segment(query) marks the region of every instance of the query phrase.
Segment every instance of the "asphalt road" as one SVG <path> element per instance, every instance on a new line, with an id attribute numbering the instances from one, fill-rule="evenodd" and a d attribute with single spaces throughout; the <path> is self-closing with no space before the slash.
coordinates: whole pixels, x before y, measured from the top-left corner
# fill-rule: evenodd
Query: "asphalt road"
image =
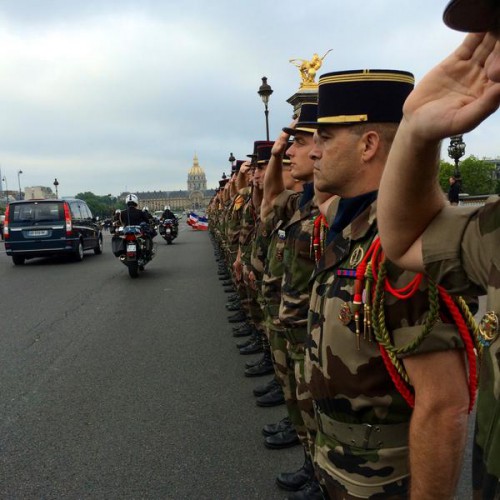
<path id="1" fill-rule="evenodd" d="M 264 424 L 280 420 L 286 414 L 283 406 L 266 409 L 257 407 L 251 389 L 270 378 L 247 379 L 243 375 L 245 357 L 238 355 L 225 308 L 226 297 L 217 278 L 217 268 L 207 232 L 195 232 L 182 223 L 180 237 L 169 247 L 157 236 L 157 255 L 136 281 L 129 278 L 127 269 L 111 254 L 109 233 L 105 237 L 105 252 L 98 257 L 89 251 L 81 263 L 51 259 L 36 259 L 16 268 L 0 247 L 0 499 L 282 499 L 287 495 L 274 485 L 276 473 L 298 469 L 303 459 L 300 447 L 278 451 L 265 449 L 260 431 Z M 468 449 L 464 474 L 457 499 L 470 499 L 470 453 Z"/>

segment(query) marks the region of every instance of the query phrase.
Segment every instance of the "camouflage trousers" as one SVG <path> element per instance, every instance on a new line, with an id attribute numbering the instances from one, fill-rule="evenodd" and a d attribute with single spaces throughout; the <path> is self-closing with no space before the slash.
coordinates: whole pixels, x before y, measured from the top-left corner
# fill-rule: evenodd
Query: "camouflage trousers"
<path id="1" fill-rule="evenodd" d="M 291 361 L 291 368 L 295 381 L 296 400 L 301 416 L 301 418 L 306 430 L 306 438 L 303 442 L 307 453 L 312 457 L 314 456 L 314 448 L 316 439 L 317 429 L 313 400 L 308 386 L 306 382 L 304 370 L 304 343 L 296 343 L 297 335 L 296 329 L 285 329 L 285 337 L 287 340 L 287 344 L 286 348 Z"/>
<path id="2" fill-rule="evenodd" d="M 321 485 L 328 499 L 347 498 L 358 498 L 404 500 L 409 498 L 409 483 L 408 446 L 402 446 L 386 448 L 378 448 L 370 443 L 365 446 L 363 440 L 366 435 L 366 426 L 359 424 L 340 424 L 345 430 L 336 426 L 330 429 L 332 420 L 318 412 L 317 417 L 318 427 L 314 452 L 314 464 Z M 389 428 L 385 432 L 381 430 L 384 441 L 395 440 L 391 445 L 399 444 L 399 438 L 402 433 L 396 430 L 392 433 Z M 386 482 L 389 475 L 394 478 L 391 482 Z M 372 457 L 366 458 L 370 450 Z M 378 433 L 373 439 L 379 438 Z"/>
<path id="3" fill-rule="evenodd" d="M 308 439 L 307 430 L 303 420 L 297 399 L 297 389 L 292 359 L 290 357 L 287 347 L 287 341 L 284 335 L 283 329 L 277 326 L 272 323 L 272 317 L 266 315 L 266 335 L 268 336 L 276 378 L 282 387 L 283 391 L 288 415 L 294 427 L 301 442 L 307 449 Z"/>

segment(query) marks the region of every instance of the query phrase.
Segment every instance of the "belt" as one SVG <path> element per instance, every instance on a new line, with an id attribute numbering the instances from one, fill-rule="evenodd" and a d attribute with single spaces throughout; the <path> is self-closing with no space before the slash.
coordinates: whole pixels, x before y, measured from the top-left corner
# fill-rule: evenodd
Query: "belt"
<path id="1" fill-rule="evenodd" d="M 365 449 L 395 448 L 399 447 L 408 446 L 409 423 L 391 424 L 369 424 L 365 423 L 361 424 L 342 422 L 335 420 L 321 412 L 316 408 L 318 424 L 318 428 L 322 433 L 332 437 L 342 443 L 347 445 Z"/>

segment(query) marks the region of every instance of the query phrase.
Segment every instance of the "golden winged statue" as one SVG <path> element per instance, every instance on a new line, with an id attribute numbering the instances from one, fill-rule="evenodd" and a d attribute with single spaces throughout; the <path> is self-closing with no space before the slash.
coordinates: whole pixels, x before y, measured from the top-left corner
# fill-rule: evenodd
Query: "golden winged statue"
<path id="1" fill-rule="evenodd" d="M 288 60 L 289 62 L 296 66 L 299 70 L 301 77 L 301 88 L 306 87 L 316 87 L 317 85 L 315 82 L 315 77 L 318 71 L 321 67 L 324 59 L 329 53 L 333 49 L 330 49 L 321 57 L 315 52 L 310 60 L 297 58 Z"/>

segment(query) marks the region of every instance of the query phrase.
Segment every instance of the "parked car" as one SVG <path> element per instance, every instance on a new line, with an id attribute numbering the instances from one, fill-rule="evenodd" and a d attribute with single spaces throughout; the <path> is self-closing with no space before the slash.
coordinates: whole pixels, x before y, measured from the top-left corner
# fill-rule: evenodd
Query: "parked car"
<path id="1" fill-rule="evenodd" d="M 28 259 L 38 257 L 58 255 L 69 255 L 78 261 L 82 261 L 85 250 L 93 250 L 95 254 L 101 254 L 103 249 L 103 237 L 98 224 L 84 200 L 75 199 L 45 199 L 43 200 L 33 200 L 15 201 L 8 204 L 6 211 L 3 232 L 6 254 L 11 256 L 15 265 L 21 265 Z"/>

